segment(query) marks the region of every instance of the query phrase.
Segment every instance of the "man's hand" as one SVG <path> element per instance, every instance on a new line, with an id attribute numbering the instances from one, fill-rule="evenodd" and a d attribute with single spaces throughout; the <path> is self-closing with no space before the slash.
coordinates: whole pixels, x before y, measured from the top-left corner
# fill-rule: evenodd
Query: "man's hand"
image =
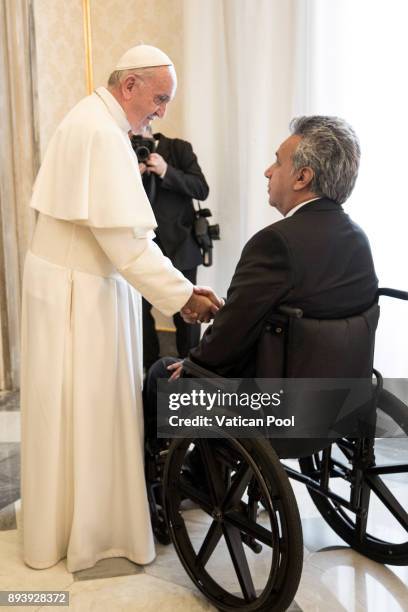
<path id="1" fill-rule="evenodd" d="M 141 176 L 142 175 L 143 175 L 147 168 L 146 164 L 142 162 L 139 162 L 138 164 Z"/>
<path id="2" fill-rule="evenodd" d="M 190 298 L 181 310 L 181 314 L 184 320 L 190 323 L 205 322 L 209 322 L 214 315 L 218 311 L 218 307 L 209 299 L 206 296 L 197 294 L 193 292 Z"/>
<path id="3" fill-rule="evenodd" d="M 179 361 L 174 363 L 167 366 L 167 370 L 171 371 L 171 375 L 169 379 L 169 383 L 171 381 L 177 380 L 181 375 L 183 368 L 183 361 Z"/>
<path id="4" fill-rule="evenodd" d="M 148 171 L 152 172 L 158 175 L 158 176 L 162 176 L 166 172 L 167 168 L 167 163 L 160 154 L 155 153 L 151 153 L 151 154 L 147 160 L 146 163 Z"/>
<path id="5" fill-rule="evenodd" d="M 192 323 L 209 322 L 220 308 L 224 305 L 224 301 L 216 295 L 210 287 L 194 287 L 194 291 L 188 302 L 184 306 L 181 310 L 181 315 L 185 322 Z"/>

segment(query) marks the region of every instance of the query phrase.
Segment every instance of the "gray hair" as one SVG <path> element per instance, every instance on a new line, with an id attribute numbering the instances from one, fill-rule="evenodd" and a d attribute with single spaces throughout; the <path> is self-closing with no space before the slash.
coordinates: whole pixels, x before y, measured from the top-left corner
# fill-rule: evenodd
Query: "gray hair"
<path id="1" fill-rule="evenodd" d="M 350 195 L 354 187 L 358 173 L 360 158 L 360 146 L 358 138 L 352 127 L 342 118 L 316 115 L 294 118 L 290 123 L 291 134 L 298 135 L 302 137 L 292 157 L 292 162 L 294 171 L 306 166 L 310 167 L 314 172 L 314 177 L 310 187 L 317 196 L 324 196 L 340 204 L 344 203 Z"/>
<path id="2" fill-rule="evenodd" d="M 154 72 L 154 68 L 146 68 L 130 69 L 120 70 L 116 70 L 111 73 L 108 79 L 107 85 L 112 88 L 116 87 L 120 82 L 130 75 L 136 75 L 145 78 L 150 78 Z"/>

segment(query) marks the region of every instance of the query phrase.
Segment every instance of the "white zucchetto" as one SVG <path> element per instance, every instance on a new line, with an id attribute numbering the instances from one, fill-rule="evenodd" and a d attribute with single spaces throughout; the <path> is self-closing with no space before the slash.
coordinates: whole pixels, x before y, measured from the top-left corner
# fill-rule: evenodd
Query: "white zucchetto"
<path id="1" fill-rule="evenodd" d="M 154 46 L 146 45 L 138 45 L 131 48 L 126 51 L 119 60 L 115 68 L 116 71 L 123 70 L 152 67 L 161 66 L 169 66 L 174 64 L 169 57 L 162 51 Z"/>

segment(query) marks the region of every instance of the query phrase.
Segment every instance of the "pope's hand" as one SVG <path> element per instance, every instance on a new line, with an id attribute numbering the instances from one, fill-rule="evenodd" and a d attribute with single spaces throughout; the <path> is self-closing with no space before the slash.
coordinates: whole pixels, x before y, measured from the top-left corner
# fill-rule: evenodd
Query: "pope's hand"
<path id="1" fill-rule="evenodd" d="M 181 310 L 181 315 L 185 322 L 192 323 L 209 322 L 220 308 L 224 305 L 224 301 L 215 294 L 211 288 L 199 286 L 195 287 L 192 295 L 188 301 Z"/>
<path id="2" fill-rule="evenodd" d="M 166 172 L 167 168 L 167 164 L 161 155 L 156 153 L 152 153 L 146 161 L 148 171 L 153 172 L 159 176 L 161 176 Z"/>

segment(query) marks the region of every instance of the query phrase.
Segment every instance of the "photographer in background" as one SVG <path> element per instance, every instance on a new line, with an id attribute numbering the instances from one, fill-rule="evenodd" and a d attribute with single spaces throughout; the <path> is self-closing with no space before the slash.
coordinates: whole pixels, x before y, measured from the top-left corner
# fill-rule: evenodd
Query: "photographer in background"
<path id="1" fill-rule="evenodd" d="M 205 200 L 209 192 L 209 188 L 190 143 L 177 138 L 169 138 L 160 133 L 152 134 L 150 126 L 146 127 L 142 135 L 132 136 L 132 145 L 137 155 L 144 186 L 154 212 L 158 226 L 156 230 L 156 242 L 163 252 L 182 273 L 188 279 L 195 284 L 197 273 L 197 266 L 203 263 L 203 258 L 193 232 L 194 212 L 193 199 Z M 146 371 L 159 357 L 160 348 L 150 303 L 143 299 L 143 358 Z M 186 324 L 178 313 L 173 316 L 176 332 L 176 343 L 178 354 L 182 358 L 188 354 L 189 350 L 197 345 L 200 339 L 200 326 Z"/>

